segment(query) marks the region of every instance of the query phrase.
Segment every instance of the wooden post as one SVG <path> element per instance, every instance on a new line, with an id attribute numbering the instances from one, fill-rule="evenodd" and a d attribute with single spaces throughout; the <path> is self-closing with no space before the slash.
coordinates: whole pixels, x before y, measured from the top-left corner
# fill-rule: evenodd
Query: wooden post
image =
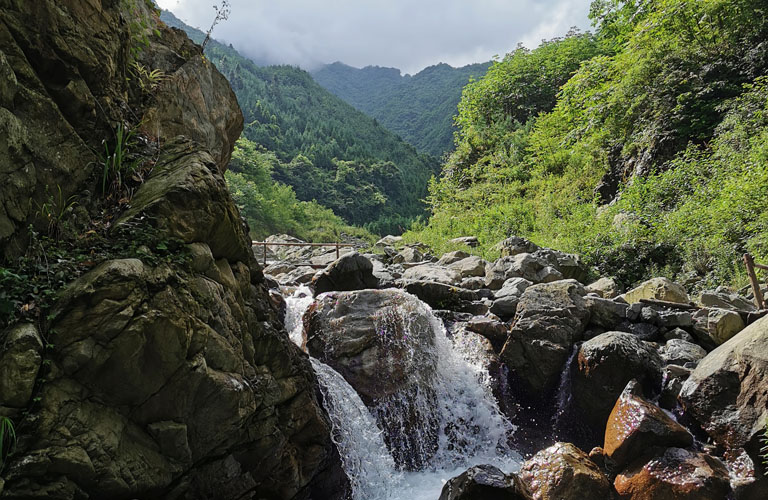
<path id="1" fill-rule="evenodd" d="M 753 257 L 747 253 L 743 257 L 751 284 L 756 304 L 759 310 L 765 309 L 764 297 L 760 288 L 760 284 L 755 274 Z"/>
<path id="2" fill-rule="evenodd" d="M 263 262 L 265 268 L 267 265 L 267 245 L 265 241 L 263 244 Z"/>
<path id="3" fill-rule="evenodd" d="M 336 253 L 337 261 L 340 257 L 340 248 L 338 243 L 336 243 Z"/>

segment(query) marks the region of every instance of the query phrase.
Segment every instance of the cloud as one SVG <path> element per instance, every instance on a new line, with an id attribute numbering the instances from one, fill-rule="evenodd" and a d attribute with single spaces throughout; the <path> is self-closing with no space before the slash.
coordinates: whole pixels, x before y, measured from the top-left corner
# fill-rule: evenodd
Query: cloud
<path id="1" fill-rule="evenodd" d="M 229 19 L 216 26 L 213 36 L 222 42 L 231 43 L 242 53 L 256 60 L 276 64 L 294 64 L 309 69 L 321 64 L 339 61 L 358 67 L 375 65 L 401 68 L 404 72 L 413 73 L 429 65 L 443 62 L 456 66 L 489 60 L 493 55 L 502 55 L 515 48 L 519 41 L 532 48 L 542 40 L 564 35 L 572 25 L 584 29 L 590 28 L 587 17 L 590 0 L 297 0 L 230 0 L 231 14 Z M 221 0 L 157 0 L 161 7 L 168 9 L 190 25 L 207 30 L 216 14 L 211 6 Z"/>

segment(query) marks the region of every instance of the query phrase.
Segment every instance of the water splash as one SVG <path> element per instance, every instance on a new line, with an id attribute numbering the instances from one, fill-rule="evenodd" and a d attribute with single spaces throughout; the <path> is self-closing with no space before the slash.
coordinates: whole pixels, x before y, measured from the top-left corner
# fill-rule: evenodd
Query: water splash
<path id="1" fill-rule="evenodd" d="M 301 347 L 303 342 L 303 315 L 314 300 L 312 290 L 308 287 L 303 285 L 298 287 L 290 297 L 286 298 L 286 306 L 285 327 L 292 342 Z"/>

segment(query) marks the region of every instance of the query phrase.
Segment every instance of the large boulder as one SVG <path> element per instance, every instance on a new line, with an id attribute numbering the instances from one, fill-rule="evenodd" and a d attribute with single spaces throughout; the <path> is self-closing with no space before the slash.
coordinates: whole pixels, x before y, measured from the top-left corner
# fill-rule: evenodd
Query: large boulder
<path id="1" fill-rule="evenodd" d="M 523 278 L 511 278 L 503 283 L 501 288 L 494 293 L 495 299 L 489 311 L 503 319 L 509 319 L 515 315 L 520 298 L 525 290 L 533 283 Z"/>
<path id="2" fill-rule="evenodd" d="M 356 252 L 345 255 L 331 263 L 322 271 L 316 274 L 312 279 L 312 287 L 316 295 L 330 291 L 347 291 L 378 287 L 379 280 L 373 274 L 373 265 L 370 260 Z"/>
<path id="3" fill-rule="evenodd" d="M 470 257 L 470 253 L 460 250 L 444 253 L 437 262 L 437 264 L 443 266 L 447 266 L 454 263 L 466 258 Z"/>
<path id="4" fill-rule="evenodd" d="M 480 297 L 476 291 L 461 288 L 447 284 L 433 281 L 420 281 L 408 281 L 404 287 L 407 292 L 414 295 L 434 308 L 439 309 L 446 309 L 457 310 L 462 308 L 462 304 L 476 300 Z"/>
<path id="5" fill-rule="evenodd" d="M 745 324 L 740 314 L 731 310 L 718 308 L 700 309 L 693 317 L 694 323 L 694 332 L 703 342 L 717 346 L 727 341 L 745 328 Z"/>
<path id="6" fill-rule="evenodd" d="M 403 263 L 412 263 L 423 262 L 425 259 L 425 255 L 420 251 L 416 248 L 408 246 L 404 248 L 399 252 L 392 258 L 392 262 L 396 264 Z"/>
<path id="7" fill-rule="evenodd" d="M 654 447 L 687 447 L 693 445 L 693 437 L 686 429 L 676 422 L 661 409 L 641 396 L 636 380 L 631 380 L 617 401 L 609 417 L 605 432 L 605 438 L 603 448 L 605 456 L 617 467 L 622 467 L 635 458 L 644 454 Z"/>
<path id="8" fill-rule="evenodd" d="M 448 268 L 458 272 L 462 278 L 485 276 L 485 271 L 487 263 L 485 260 L 477 256 L 468 256 L 468 257 L 452 263 L 448 265 Z"/>
<path id="9" fill-rule="evenodd" d="M 456 286 L 461 282 L 462 277 L 460 273 L 452 269 L 430 263 L 416 266 L 406 270 L 401 277 L 404 282 L 425 281 L 440 283 Z"/>
<path id="10" fill-rule="evenodd" d="M 470 468 L 460 475 L 449 480 L 442 489 L 439 500 L 533 500 L 526 486 L 516 474 L 506 474 L 494 466 L 488 465 L 479 465 Z"/>
<path id="11" fill-rule="evenodd" d="M 641 457 L 617 476 L 613 485 L 621 498 L 632 499 L 717 500 L 725 500 L 730 489 L 728 469 L 719 460 L 703 453 L 677 448 L 668 448 L 659 454 Z"/>
<path id="12" fill-rule="evenodd" d="M 573 400 L 583 413 L 586 421 L 596 430 L 604 429 L 609 415 L 617 399 L 631 379 L 636 378 L 647 392 L 658 392 L 661 384 L 661 374 L 662 360 L 655 348 L 631 334 L 622 332 L 606 332 L 585 342 L 580 346 L 577 359 L 578 368 L 573 380 Z"/>
<path id="13" fill-rule="evenodd" d="M 708 354 L 705 349 L 694 343 L 680 339 L 670 339 L 659 351 L 665 365 L 673 364 L 682 365 L 689 363 L 696 364 Z"/>
<path id="14" fill-rule="evenodd" d="M 623 303 L 603 298 L 591 296 L 586 296 L 585 300 L 590 312 L 590 324 L 610 330 L 616 329 L 616 327 L 626 320 L 629 306 Z"/>
<path id="15" fill-rule="evenodd" d="M 620 297 L 630 304 L 638 302 L 642 299 L 662 300 L 663 301 L 685 304 L 689 303 L 689 298 L 687 293 L 682 286 L 664 277 L 660 277 L 651 279 L 628 291 Z"/>
<path id="16" fill-rule="evenodd" d="M 614 279 L 607 277 L 603 277 L 585 287 L 588 293 L 595 293 L 601 297 L 607 299 L 612 299 L 616 297 L 621 293 L 621 289 Z"/>
<path id="17" fill-rule="evenodd" d="M 529 253 L 522 253 L 513 256 L 503 257 L 486 267 L 486 287 L 496 290 L 500 288 L 504 282 L 511 278 L 524 278 L 535 283 L 546 283 L 563 279 L 562 274 L 546 262 Z"/>
<path id="18" fill-rule="evenodd" d="M 539 249 L 540 247 L 532 242 L 522 237 L 512 236 L 498 243 L 493 249 L 500 252 L 501 257 L 512 256 L 524 253 L 532 253 Z"/>
<path id="19" fill-rule="evenodd" d="M 590 274 L 590 269 L 581 259 L 578 255 L 570 254 L 550 249 L 539 249 L 533 253 L 535 258 L 545 263 L 552 268 L 566 279 L 574 279 L 580 282 L 585 283 Z"/>
<path id="20" fill-rule="evenodd" d="M 41 365 L 44 345 L 37 329 L 33 324 L 23 323 L 8 328 L 0 334 L 0 407 L 25 408 L 31 398 L 39 369 Z"/>
<path id="21" fill-rule="evenodd" d="M 539 397 L 544 397 L 553 390 L 559 379 L 565 363 L 575 342 L 580 339 L 589 319 L 589 310 L 583 297 L 585 293 L 583 286 L 574 280 L 563 280 L 552 283 L 533 285 L 526 288 L 521 297 L 517 307 L 517 315 L 508 339 L 501 353 L 501 359 L 506 364 L 520 389 L 525 393 Z"/>
<path id="22" fill-rule="evenodd" d="M 523 464 L 520 471 L 520 476 L 529 488 L 534 500 L 563 500 L 606 499 L 611 497 L 611 485 L 606 476 L 595 463 L 591 461 L 588 455 L 571 443 L 559 443 L 539 452 Z"/>
<path id="23" fill-rule="evenodd" d="M 756 464 L 762 463 L 759 452 L 768 414 L 768 321 L 766 317 L 757 321 L 707 355 L 698 365 L 681 389 L 680 398 L 687 414 L 692 417 L 715 442 L 728 449 L 745 448 Z"/>
<path id="24" fill-rule="evenodd" d="M 754 311 L 756 308 L 752 302 L 741 296 L 726 289 L 720 288 L 716 290 L 711 290 L 703 291 L 700 296 L 699 301 L 704 307 L 746 311 Z"/>

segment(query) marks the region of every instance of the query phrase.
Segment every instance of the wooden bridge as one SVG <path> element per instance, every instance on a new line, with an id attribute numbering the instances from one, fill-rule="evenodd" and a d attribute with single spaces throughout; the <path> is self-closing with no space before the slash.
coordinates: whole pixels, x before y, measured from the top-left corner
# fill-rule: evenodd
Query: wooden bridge
<path id="1" fill-rule="evenodd" d="M 341 243 L 337 242 L 331 243 L 299 243 L 277 242 L 256 241 L 252 241 L 252 246 L 254 247 L 261 246 L 263 250 L 263 266 L 267 266 L 267 246 L 288 247 L 324 247 L 335 248 L 336 252 L 336 259 L 340 258 L 340 249 L 343 247 L 355 247 L 354 244 Z M 300 263 L 295 263 L 296 267 L 305 266 L 309 266 L 315 268 L 323 268 L 327 266 L 324 264 Z"/>

